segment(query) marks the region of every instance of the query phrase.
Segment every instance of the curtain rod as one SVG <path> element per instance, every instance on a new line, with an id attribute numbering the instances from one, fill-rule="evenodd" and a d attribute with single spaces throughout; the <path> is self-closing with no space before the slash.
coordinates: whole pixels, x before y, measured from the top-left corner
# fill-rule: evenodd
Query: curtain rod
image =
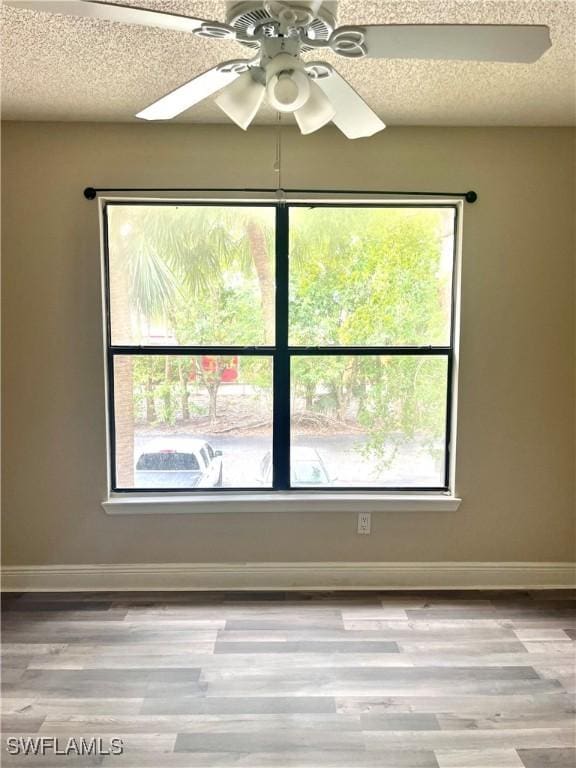
<path id="1" fill-rule="evenodd" d="M 201 192 L 250 193 L 278 193 L 311 194 L 340 194 L 363 195 L 376 195 L 425 196 L 459 198 L 463 198 L 466 202 L 471 204 L 477 201 L 478 197 L 477 193 L 472 190 L 465 192 L 432 192 L 361 190 L 355 190 L 299 189 L 249 188 L 210 188 L 204 187 L 196 188 L 105 188 L 86 187 L 82 193 L 87 200 L 94 200 L 98 193 L 105 192 L 113 193 L 170 192 Z"/>

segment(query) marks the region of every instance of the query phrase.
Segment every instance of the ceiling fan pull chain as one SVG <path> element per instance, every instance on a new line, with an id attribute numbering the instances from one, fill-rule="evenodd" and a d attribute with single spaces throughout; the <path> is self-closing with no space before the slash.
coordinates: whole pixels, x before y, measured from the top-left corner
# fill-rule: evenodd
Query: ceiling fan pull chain
<path id="1" fill-rule="evenodd" d="M 283 195 L 282 184 L 282 171 L 281 140 L 281 127 L 282 113 L 278 110 L 277 115 L 276 147 L 276 154 L 274 166 L 274 170 L 277 175 L 277 193 L 279 197 L 282 193 Z"/>

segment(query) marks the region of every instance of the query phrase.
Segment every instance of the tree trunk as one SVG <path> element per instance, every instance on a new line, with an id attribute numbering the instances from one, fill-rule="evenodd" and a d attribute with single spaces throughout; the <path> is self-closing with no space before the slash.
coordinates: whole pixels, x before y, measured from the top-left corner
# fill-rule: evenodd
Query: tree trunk
<path id="1" fill-rule="evenodd" d="M 314 383 L 306 383 L 305 388 L 305 408 L 308 412 L 313 410 L 313 405 L 315 390 L 316 388 Z"/>
<path id="2" fill-rule="evenodd" d="M 217 414 L 217 397 L 219 386 L 219 381 L 209 383 L 207 386 L 209 397 L 209 422 L 211 427 L 213 426 L 216 420 Z"/>
<path id="3" fill-rule="evenodd" d="M 333 383 L 331 387 L 331 392 L 334 403 L 334 410 L 335 416 L 340 422 L 345 420 L 346 400 L 345 391 L 343 386 Z"/>
<path id="4" fill-rule="evenodd" d="M 340 421 L 346 421 L 353 398 L 354 392 L 358 378 L 358 357 L 354 357 L 346 367 L 343 373 L 340 394 L 340 404 L 339 417 Z"/>
<path id="5" fill-rule="evenodd" d="M 134 398 L 133 361 L 130 356 L 115 356 L 115 364 L 112 374 L 114 378 L 115 440 L 116 482 L 118 487 L 132 487 L 134 483 Z M 118 269 L 115 274 L 115 279 L 110 281 L 110 298 L 111 308 L 114 315 L 114 329 L 116 337 L 126 342 L 131 336 L 130 310 L 128 278 L 126 269 Z"/>
<path id="6" fill-rule="evenodd" d="M 133 391 L 133 362 L 130 356 L 116 356 L 114 368 L 114 392 L 115 426 L 116 481 L 118 487 L 132 487 L 134 482 L 134 414 Z"/>
<path id="7" fill-rule="evenodd" d="M 275 338 L 275 286 L 273 272 L 271 268 L 265 234 L 260 224 L 252 219 L 247 222 L 246 227 L 250 250 L 257 274 L 260 290 L 265 333 L 265 344 L 274 344 Z"/>
<path id="8" fill-rule="evenodd" d="M 146 384 L 146 419 L 147 423 L 152 424 L 157 421 L 157 417 L 155 405 L 154 384 L 149 373 Z"/>
<path id="9" fill-rule="evenodd" d="M 182 418 L 183 422 L 190 422 L 189 402 L 188 400 L 189 396 L 188 392 L 186 388 L 184 388 L 181 393 L 181 406 Z"/>
<path id="10" fill-rule="evenodd" d="M 343 388 L 339 388 L 337 396 L 337 419 L 342 422 L 345 418 L 345 396 Z"/>
<path id="11" fill-rule="evenodd" d="M 182 369 L 182 365 L 179 365 L 178 370 L 180 388 L 181 398 L 181 406 L 182 420 L 187 423 L 190 419 L 189 400 L 189 395 L 186 377 Z"/>
<path id="12" fill-rule="evenodd" d="M 169 357 L 164 358 L 164 380 L 163 393 L 162 397 L 164 406 L 164 420 L 166 424 L 171 424 L 174 416 L 172 396 L 172 390 L 170 382 L 171 376 L 171 361 Z"/>

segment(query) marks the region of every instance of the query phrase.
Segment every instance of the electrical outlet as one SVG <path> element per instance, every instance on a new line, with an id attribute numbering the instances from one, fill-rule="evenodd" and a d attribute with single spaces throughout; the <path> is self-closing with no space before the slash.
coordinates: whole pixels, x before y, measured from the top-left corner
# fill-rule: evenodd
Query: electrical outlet
<path id="1" fill-rule="evenodd" d="M 358 526 L 357 533 L 363 535 L 369 535 L 371 532 L 371 512 L 365 512 L 363 513 L 359 513 L 358 518 Z"/>

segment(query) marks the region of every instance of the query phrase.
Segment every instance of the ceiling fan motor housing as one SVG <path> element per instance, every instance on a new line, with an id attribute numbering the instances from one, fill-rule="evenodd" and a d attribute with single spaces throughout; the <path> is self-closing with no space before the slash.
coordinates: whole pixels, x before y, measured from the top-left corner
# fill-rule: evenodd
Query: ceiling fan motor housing
<path id="1" fill-rule="evenodd" d="M 295 30 L 300 23 L 306 28 L 306 35 L 315 40 L 328 40 L 336 26 L 336 8 L 337 4 L 334 0 L 330 0 L 320 3 L 309 0 L 301 0 L 297 2 L 278 2 L 274 0 L 269 2 L 245 1 L 230 3 L 227 15 L 227 24 L 251 37 L 259 32 L 265 37 L 272 37 L 277 36 L 282 17 L 288 24 L 292 18 Z M 239 40 L 247 47 L 258 48 L 259 44 L 257 40 Z M 304 43 L 301 50 L 308 51 L 313 49 Z M 305 22 L 298 22 L 302 18 Z"/>

